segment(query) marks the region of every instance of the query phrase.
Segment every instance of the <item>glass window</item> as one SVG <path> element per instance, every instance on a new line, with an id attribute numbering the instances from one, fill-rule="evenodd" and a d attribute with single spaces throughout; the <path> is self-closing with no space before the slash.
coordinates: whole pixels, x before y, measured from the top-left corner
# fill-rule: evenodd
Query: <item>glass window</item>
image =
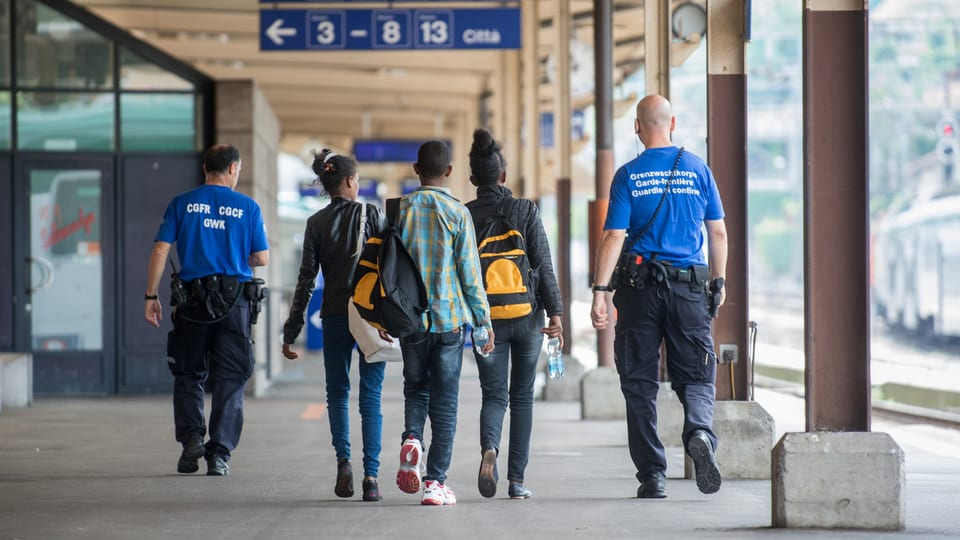
<path id="1" fill-rule="evenodd" d="M 10 74 L 10 45 L 11 41 L 10 36 L 10 0 L 0 0 L 0 86 L 9 86 L 11 81 Z"/>
<path id="2" fill-rule="evenodd" d="M 120 60 L 121 66 L 120 74 L 121 80 L 121 89 L 128 90 L 194 90 L 194 84 L 142 58 L 138 55 L 122 47 Z"/>
<path id="3" fill-rule="evenodd" d="M 17 92 L 18 116 L 17 129 L 19 149 L 62 151 L 97 150 L 108 151 L 114 149 L 114 116 L 115 106 L 114 93 L 47 92 Z"/>
<path id="4" fill-rule="evenodd" d="M 70 170 L 34 169 L 29 172 L 30 186 L 30 226 L 31 296 L 32 307 L 30 314 L 35 350 L 100 350 L 102 346 L 103 305 L 102 300 L 103 266 L 101 244 L 101 197 L 102 179 L 100 170 L 78 169 Z"/>
<path id="5" fill-rule="evenodd" d="M 121 125 L 121 150 L 126 151 L 191 151 L 196 149 L 196 117 L 195 96 L 191 94 L 167 94 L 123 93 L 120 99 Z"/>
<path id="6" fill-rule="evenodd" d="M 11 101 L 11 93 L 7 91 L 0 91 L 0 150 L 9 150 L 11 147 L 11 112 L 12 108 Z"/>
<path id="7" fill-rule="evenodd" d="M 22 0 L 18 5 L 18 24 L 16 30 L 18 56 L 17 81 L 20 86 L 40 88 L 108 89 L 113 87 L 113 43 L 74 20 L 35 0 Z"/>

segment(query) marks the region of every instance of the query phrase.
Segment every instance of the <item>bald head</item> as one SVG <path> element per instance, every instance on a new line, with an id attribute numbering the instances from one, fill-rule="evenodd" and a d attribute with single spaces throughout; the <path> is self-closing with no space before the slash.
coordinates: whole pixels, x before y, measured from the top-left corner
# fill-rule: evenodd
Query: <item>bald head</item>
<path id="1" fill-rule="evenodd" d="M 636 128 L 641 140 L 646 147 L 665 146 L 671 145 L 670 134 L 674 128 L 674 119 L 670 102 L 661 95 L 652 94 L 645 97 L 637 104 L 636 115 Z"/>

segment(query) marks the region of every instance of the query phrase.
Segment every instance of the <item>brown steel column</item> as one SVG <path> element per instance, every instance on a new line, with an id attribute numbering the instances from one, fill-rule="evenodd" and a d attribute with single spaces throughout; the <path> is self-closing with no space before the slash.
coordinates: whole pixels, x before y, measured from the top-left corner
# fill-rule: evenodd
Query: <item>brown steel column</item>
<path id="1" fill-rule="evenodd" d="M 563 353 L 569 356 L 572 346 L 572 317 L 570 310 L 572 296 L 571 281 L 571 252 L 570 248 L 571 240 L 571 201 L 572 191 L 571 180 L 567 178 L 559 178 L 557 183 L 558 239 L 556 264 L 558 284 L 563 300 L 564 311 L 562 319 L 564 344 Z"/>
<path id="2" fill-rule="evenodd" d="M 720 363 L 717 370 L 716 391 L 718 399 L 748 400 L 749 370 L 747 359 L 748 334 L 747 168 L 746 140 L 747 134 L 744 22 L 744 3 L 740 0 L 712 0 L 708 2 L 707 63 L 708 158 L 723 200 L 728 238 L 728 259 L 726 269 L 726 299 L 712 328 Z M 730 354 L 731 348 L 735 348 L 736 359 L 723 356 Z"/>
<path id="3" fill-rule="evenodd" d="M 595 187 L 595 200 L 590 203 L 588 210 L 589 219 L 590 281 L 595 273 L 595 261 L 599 238 L 608 207 L 610 186 L 614 172 L 613 143 L 613 71 L 612 0 L 594 0 L 594 45 L 596 130 Z M 614 367 L 613 351 L 614 329 L 612 324 L 606 329 L 597 331 L 597 344 L 598 366 Z M 612 302 L 608 300 L 607 313 L 615 313 Z"/>
<path id="4" fill-rule="evenodd" d="M 868 110 L 867 9 L 863 0 L 805 0 L 803 19 L 804 271 L 806 382 L 806 431 L 870 431 L 870 357 L 868 265 Z"/>

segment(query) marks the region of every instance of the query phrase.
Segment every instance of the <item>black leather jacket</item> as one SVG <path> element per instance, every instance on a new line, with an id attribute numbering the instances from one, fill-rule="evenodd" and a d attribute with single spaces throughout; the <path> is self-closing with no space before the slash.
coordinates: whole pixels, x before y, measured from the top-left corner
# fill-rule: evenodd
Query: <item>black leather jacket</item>
<path id="1" fill-rule="evenodd" d="M 553 268 L 549 243 L 540 217 L 538 208 L 532 201 L 521 198 L 514 198 L 509 217 L 516 227 L 520 229 L 525 239 L 528 257 L 532 268 L 537 269 L 539 276 L 539 284 L 537 293 L 538 307 L 531 316 L 539 317 L 537 324 L 542 324 L 542 310 L 546 311 L 547 316 L 562 316 L 563 312 L 562 300 L 556 276 Z M 465 204 L 471 213 L 475 229 L 479 230 L 487 218 L 496 213 L 502 199 L 507 196 L 512 196 L 512 191 L 501 184 L 480 186 L 476 189 L 478 198 Z"/>
<path id="2" fill-rule="evenodd" d="M 315 213 L 307 220 L 304 235 L 302 259 L 297 283 L 288 318 L 283 327 L 283 343 L 293 344 L 304 326 L 304 314 L 314 291 L 318 268 L 322 268 L 324 281 L 323 296 L 320 313 L 321 317 L 346 314 L 347 301 L 352 295 L 353 275 L 357 260 L 355 256 L 360 226 L 361 203 L 335 196 L 329 205 Z M 385 229 L 385 219 L 380 207 L 367 203 L 367 237 Z"/>

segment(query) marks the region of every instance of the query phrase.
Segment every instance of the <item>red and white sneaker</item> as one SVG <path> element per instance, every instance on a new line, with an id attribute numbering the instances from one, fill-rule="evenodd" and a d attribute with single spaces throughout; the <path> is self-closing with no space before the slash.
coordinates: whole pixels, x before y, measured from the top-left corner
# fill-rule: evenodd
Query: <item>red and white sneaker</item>
<path id="1" fill-rule="evenodd" d="M 445 485 L 435 480 L 428 480 L 424 482 L 424 491 L 421 502 L 422 505 L 456 505 L 456 496 L 452 489 Z"/>
<path id="2" fill-rule="evenodd" d="M 396 481 L 400 490 L 406 493 L 415 494 L 419 492 L 421 485 L 421 469 L 420 465 L 422 456 L 422 446 L 419 440 L 410 435 L 402 445 L 400 453 L 400 466 L 397 475 Z"/>

